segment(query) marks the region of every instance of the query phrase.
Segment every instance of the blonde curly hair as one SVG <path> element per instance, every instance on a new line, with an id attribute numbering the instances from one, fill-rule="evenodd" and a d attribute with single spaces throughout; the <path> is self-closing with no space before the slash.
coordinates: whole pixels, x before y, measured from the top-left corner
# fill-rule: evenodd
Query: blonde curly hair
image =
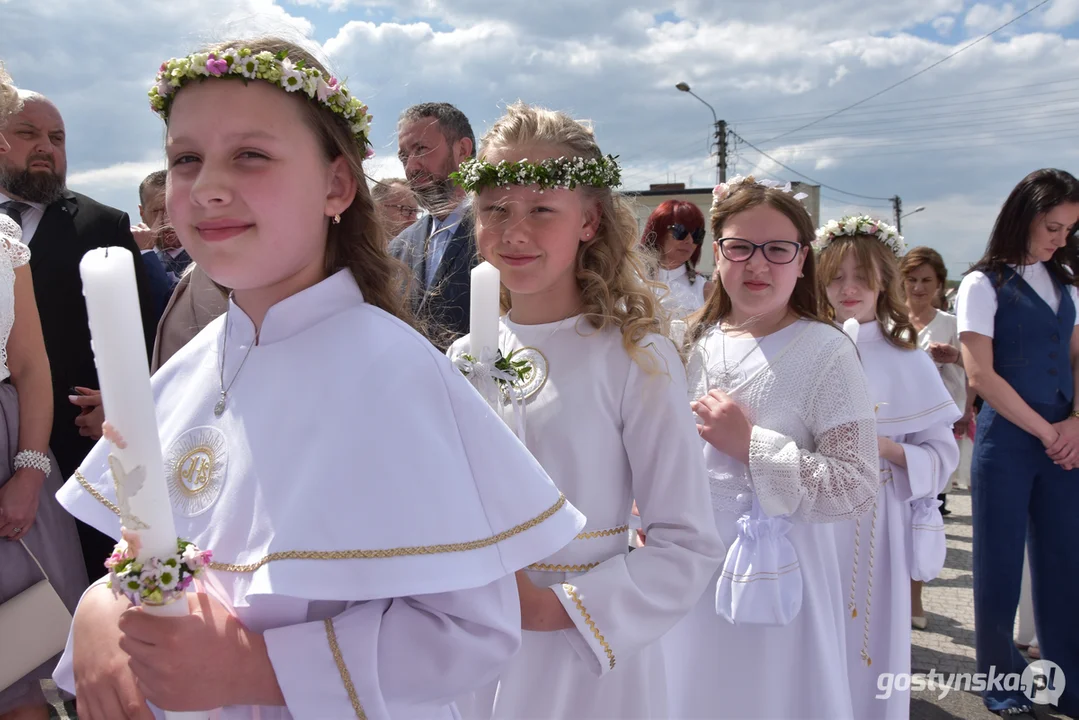
<path id="1" fill-rule="evenodd" d="M 582 314 L 591 326 L 600 330 L 612 325 L 620 329 L 625 351 L 647 371 L 657 369 L 655 354 L 643 352 L 645 336 L 652 333 L 667 335 L 670 321 L 661 311 L 649 277 L 647 259 L 639 250 L 639 232 L 636 216 L 626 202 L 610 189 L 580 186 L 577 191 L 584 193 L 600 208 L 600 221 L 594 240 L 579 245 L 576 257 L 576 278 L 582 298 Z M 566 148 L 566 156 L 596 159 L 603 157 L 591 127 L 563 113 L 518 102 L 509 106 L 506 112 L 481 139 L 479 156 L 516 146 L 542 144 Z M 512 307 L 508 291 L 502 287 L 502 307 L 506 312 Z"/>
<path id="2" fill-rule="evenodd" d="M 10 75 L 6 70 L 2 62 L 0 62 L 0 127 L 2 127 L 12 115 L 16 114 L 21 108 L 21 101 L 13 80 Z"/>

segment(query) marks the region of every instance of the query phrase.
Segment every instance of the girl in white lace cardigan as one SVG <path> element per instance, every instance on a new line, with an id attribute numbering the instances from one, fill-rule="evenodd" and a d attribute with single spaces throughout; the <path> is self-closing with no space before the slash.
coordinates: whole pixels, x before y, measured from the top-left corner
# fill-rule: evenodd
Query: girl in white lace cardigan
<path id="1" fill-rule="evenodd" d="M 716 577 L 715 592 L 706 592 L 692 612 L 664 639 L 672 718 L 852 718 L 850 690 L 845 670 L 844 606 L 833 522 L 858 517 L 873 505 L 877 486 L 877 448 L 874 416 L 854 344 L 835 325 L 819 317 L 814 262 L 810 247 L 815 233 L 809 215 L 789 189 L 747 179 L 716 187 L 712 218 L 720 283 L 706 307 L 691 320 L 690 385 L 709 470 L 716 524 L 730 550 Z"/>

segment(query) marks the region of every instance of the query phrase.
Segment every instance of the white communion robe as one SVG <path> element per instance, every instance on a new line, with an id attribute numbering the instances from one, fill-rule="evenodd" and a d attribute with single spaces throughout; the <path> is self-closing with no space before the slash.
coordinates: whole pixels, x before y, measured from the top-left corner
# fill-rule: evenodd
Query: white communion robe
<path id="1" fill-rule="evenodd" d="M 663 640 L 672 709 L 669 716 L 678 720 L 728 718 L 734 720 L 787 718 L 836 720 L 853 717 L 845 664 L 844 609 L 834 523 L 861 515 L 873 505 L 877 486 L 877 447 L 873 410 L 853 342 L 837 327 L 817 321 L 801 320 L 758 341 L 749 337 L 727 338 L 719 327 L 710 329 L 695 345 L 688 366 L 693 400 L 713 389 L 727 390 L 753 424 L 748 467 L 704 443 L 716 523 L 722 539 L 731 547 L 755 495 L 761 511 L 770 518 L 785 516 L 791 522 L 786 538 L 794 548 L 801 575 L 801 607 L 787 625 L 733 624 L 717 612 L 716 587 L 722 576 L 719 571 L 692 611 Z M 777 584 L 777 576 L 758 580 Z"/>
<path id="2" fill-rule="evenodd" d="M 225 317 L 215 320 L 158 371 L 151 382 L 178 535 L 214 552 L 210 575 L 245 626 L 263 634 L 287 707 L 259 708 L 259 718 L 453 718 L 453 699 L 491 681 L 520 646 L 520 609 L 513 572 L 554 553 L 581 532 L 585 522 L 506 426 L 443 355 L 407 325 L 365 302 L 353 277 L 344 270 L 270 308 L 256 344 L 253 322 L 233 303 Z M 60 502 L 77 517 L 117 538 L 120 528 L 106 442 L 100 442 L 59 493 Z M 222 342 L 226 343 L 224 378 L 235 378 L 223 416 L 215 417 Z M 74 690 L 71 639 L 54 677 L 62 688 Z M 254 707 L 228 707 L 223 718 L 252 718 Z"/>
<path id="3" fill-rule="evenodd" d="M 530 579 L 539 586 L 553 589 L 576 627 L 554 632 L 524 632 L 521 650 L 502 671 L 496 687 L 476 695 L 470 717 L 524 719 L 668 718 L 665 672 L 659 639 L 695 602 L 724 555 L 709 509 L 707 477 L 692 416 L 686 405 L 685 368 L 670 340 L 653 334 L 641 340 L 642 362 L 654 361 L 652 373 L 628 355 L 618 328 L 595 329 L 579 316 L 550 324 L 522 325 L 502 319 L 499 346 L 504 354 L 523 348 L 533 348 L 518 356 L 540 361 L 547 369 L 545 381 L 527 402 L 525 443 L 567 498 L 588 517 L 587 526 L 574 542 L 527 568 Z M 648 543 L 630 554 L 626 534 L 635 498 Z M 450 348 L 451 357 L 470 352 L 469 336 Z"/>
<path id="4" fill-rule="evenodd" d="M 961 414 L 930 356 L 920 349 L 904 350 L 893 345 L 886 339 L 877 320 L 859 326 L 857 343 L 869 385 L 870 397 L 876 409 L 877 433 L 902 445 L 907 464 L 906 469 L 880 459 L 880 485 L 874 510 L 862 517 L 836 526 L 847 611 L 847 662 L 855 718 L 862 720 L 906 720 L 910 714 L 910 691 L 894 690 L 888 699 L 879 699 L 878 677 L 881 673 L 910 674 L 911 662 L 911 565 L 915 546 L 912 540 L 912 503 L 922 503 L 927 511 L 936 514 L 938 532 L 942 534 L 937 498 L 959 461 L 959 450 L 951 429 Z"/>

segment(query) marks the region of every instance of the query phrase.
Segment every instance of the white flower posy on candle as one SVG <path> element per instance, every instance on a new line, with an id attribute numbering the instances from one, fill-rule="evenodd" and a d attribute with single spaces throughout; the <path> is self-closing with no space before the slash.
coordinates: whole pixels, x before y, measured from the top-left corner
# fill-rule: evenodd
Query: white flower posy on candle
<path id="1" fill-rule="evenodd" d="M 109 571 L 109 586 L 115 595 L 125 595 L 136 605 L 162 606 L 183 598 L 184 594 L 195 578 L 202 574 L 212 558 L 212 552 L 200 550 L 192 543 L 177 538 L 176 552 L 164 558 L 154 557 L 141 562 L 138 557 L 141 547 L 139 533 L 122 528 L 122 538 L 104 564 Z"/>
<path id="2" fill-rule="evenodd" d="M 904 239 L 899 233 L 896 227 L 882 221 L 866 215 L 847 216 L 839 220 L 831 220 L 816 231 L 816 240 L 813 247 L 819 251 L 826 249 L 836 239 L 843 236 L 852 236 L 863 235 L 875 238 L 885 245 L 898 257 L 906 254 L 906 247 Z"/>

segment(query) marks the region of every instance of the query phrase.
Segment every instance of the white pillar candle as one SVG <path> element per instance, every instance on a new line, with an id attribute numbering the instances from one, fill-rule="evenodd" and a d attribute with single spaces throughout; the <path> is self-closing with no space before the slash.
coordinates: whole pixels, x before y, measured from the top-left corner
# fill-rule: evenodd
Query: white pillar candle
<path id="1" fill-rule="evenodd" d="M 149 368 L 132 256 L 125 248 L 109 247 L 90 250 L 82 259 L 80 266 L 104 411 L 108 422 L 125 439 L 124 449 L 113 445 L 111 451 L 129 476 L 138 468 L 142 468 L 140 488 L 131 483 L 123 489 L 131 514 L 148 527 L 131 527 L 139 532 L 141 541 L 140 559 L 168 556 L 176 552 L 177 536 L 166 482 L 149 375 Z"/>
<path id="2" fill-rule="evenodd" d="M 489 350 L 493 359 L 498 350 L 500 306 L 500 271 L 488 262 L 482 262 L 471 271 L 470 318 L 470 343 L 472 354 L 478 359 L 483 359 L 485 352 Z"/>
<path id="3" fill-rule="evenodd" d="M 105 416 L 110 424 L 124 439 L 125 447 L 112 446 L 111 451 L 128 475 L 128 485 L 123 489 L 129 512 L 147 527 L 138 527 L 141 544 L 139 558 L 168 557 L 176 552 L 177 535 L 165 475 L 152 392 L 132 253 L 124 248 L 109 247 L 89 250 L 79 264 L 87 307 L 95 360 Z M 181 616 L 189 614 L 185 599 L 163 606 L 144 606 L 147 613 L 163 616 Z M 204 720 L 209 714 L 204 712 L 166 712 L 167 720 Z M 139 467 L 144 470 L 132 476 Z"/>

